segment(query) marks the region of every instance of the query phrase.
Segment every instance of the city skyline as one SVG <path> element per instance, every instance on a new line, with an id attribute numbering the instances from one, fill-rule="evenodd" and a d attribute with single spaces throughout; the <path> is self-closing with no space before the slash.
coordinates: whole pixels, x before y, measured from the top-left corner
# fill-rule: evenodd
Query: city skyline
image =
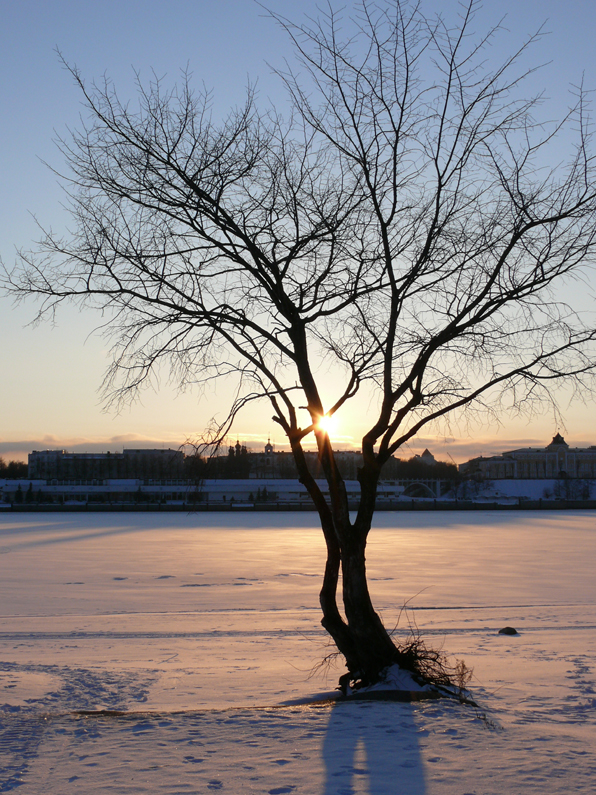
<path id="1" fill-rule="evenodd" d="M 528 448 L 541 449 L 550 444 L 551 438 L 540 439 L 533 437 L 495 440 L 477 439 L 472 441 L 452 439 L 442 441 L 434 437 L 420 435 L 416 440 L 416 444 L 405 446 L 395 454 L 397 458 L 407 459 L 420 454 L 428 448 L 439 460 L 459 464 L 480 456 L 496 456 L 509 451 Z M 26 461 L 28 453 L 46 450 L 63 450 L 68 453 L 117 453 L 129 448 L 188 450 L 192 448 L 184 442 L 144 439 L 130 435 L 126 437 L 116 437 L 95 441 L 83 438 L 69 440 L 70 444 L 60 445 L 54 437 L 45 437 L 33 442 L 27 440 L 12 442 L 0 441 L 0 457 L 6 461 L 10 459 Z M 247 439 L 238 434 L 230 437 L 222 447 L 219 454 L 225 455 L 228 444 L 233 445 L 236 439 L 251 452 L 261 452 L 271 437 Z M 596 441 L 588 439 L 577 441 L 565 436 L 565 441 L 573 448 L 588 448 L 596 445 Z M 359 452 L 357 446 L 339 444 L 334 449 Z M 276 444 L 272 442 L 275 451 L 289 452 L 287 443 Z"/>

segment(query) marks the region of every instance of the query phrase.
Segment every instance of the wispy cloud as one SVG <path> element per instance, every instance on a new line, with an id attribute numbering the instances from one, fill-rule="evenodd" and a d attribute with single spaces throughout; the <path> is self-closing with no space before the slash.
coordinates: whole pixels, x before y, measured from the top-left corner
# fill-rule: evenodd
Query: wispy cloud
<path id="1" fill-rule="evenodd" d="M 52 435 L 45 435 L 39 438 L 22 440 L 0 440 L 0 455 L 6 460 L 27 460 L 28 454 L 34 450 L 61 449 L 74 453 L 95 452 L 121 452 L 124 447 L 147 448 L 178 448 L 184 440 L 153 438 L 136 434 L 126 434 L 99 438 L 83 437 L 63 437 Z"/>

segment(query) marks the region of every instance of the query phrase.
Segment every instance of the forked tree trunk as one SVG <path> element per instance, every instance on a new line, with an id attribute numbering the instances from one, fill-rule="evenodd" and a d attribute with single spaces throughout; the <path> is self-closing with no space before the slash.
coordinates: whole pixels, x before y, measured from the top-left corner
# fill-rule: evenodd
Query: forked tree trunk
<path id="1" fill-rule="evenodd" d="M 384 668 L 396 662 L 403 662 L 400 652 L 393 642 L 373 606 L 367 583 L 365 553 L 366 537 L 354 538 L 354 526 L 350 528 L 334 528 L 339 537 L 337 548 L 329 556 L 329 545 L 325 576 L 320 595 L 320 601 L 323 612 L 322 624 L 332 637 L 338 648 L 345 658 L 351 681 L 357 685 L 375 683 Z M 337 604 L 337 586 L 340 568 L 342 576 L 342 594 L 345 619 L 341 617 Z M 340 563 L 337 567 L 338 556 Z"/>
<path id="2" fill-rule="evenodd" d="M 348 679 L 356 686 L 377 682 L 383 669 L 394 663 L 404 663 L 403 655 L 395 645 L 373 607 L 367 583 L 365 549 L 374 511 L 377 477 L 360 473 L 361 491 L 360 509 L 355 523 L 350 521 L 345 485 L 335 465 L 332 452 L 328 450 L 323 462 L 330 493 L 330 504 L 325 500 L 308 469 L 301 449 L 297 446 L 294 452 L 301 480 L 311 495 L 319 514 L 327 548 L 327 556 L 322 587 L 320 593 L 320 602 L 323 614 L 322 625 L 329 633 L 346 662 L 349 676 L 340 678 L 340 684 Z M 343 617 L 337 603 L 340 572 L 342 576 Z"/>

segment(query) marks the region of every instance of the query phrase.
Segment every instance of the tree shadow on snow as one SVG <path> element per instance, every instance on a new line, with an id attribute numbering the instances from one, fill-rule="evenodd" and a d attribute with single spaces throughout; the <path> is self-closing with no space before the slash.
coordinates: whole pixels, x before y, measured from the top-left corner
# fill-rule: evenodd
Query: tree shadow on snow
<path id="1" fill-rule="evenodd" d="M 324 795 L 351 795 L 365 791 L 371 795 L 386 795 L 390 793 L 403 793 L 407 795 L 424 795 L 426 790 L 423 765 L 418 739 L 419 729 L 413 720 L 413 705 L 388 702 L 363 702 L 337 703 L 330 709 L 329 720 L 322 748 L 326 772 Z"/>

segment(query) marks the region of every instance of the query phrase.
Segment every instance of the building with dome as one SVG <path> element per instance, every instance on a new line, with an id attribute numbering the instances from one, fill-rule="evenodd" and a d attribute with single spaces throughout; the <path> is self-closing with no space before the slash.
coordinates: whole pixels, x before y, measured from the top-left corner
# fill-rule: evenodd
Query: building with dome
<path id="1" fill-rule="evenodd" d="M 550 444 L 543 448 L 522 448 L 506 452 L 497 456 L 474 458 L 459 467 L 461 473 L 468 476 L 476 475 L 488 480 L 519 479 L 552 479 L 571 478 L 596 479 L 596 445 L 585 448 L 571 448 L 559 432 L 553 438 Z"/>

